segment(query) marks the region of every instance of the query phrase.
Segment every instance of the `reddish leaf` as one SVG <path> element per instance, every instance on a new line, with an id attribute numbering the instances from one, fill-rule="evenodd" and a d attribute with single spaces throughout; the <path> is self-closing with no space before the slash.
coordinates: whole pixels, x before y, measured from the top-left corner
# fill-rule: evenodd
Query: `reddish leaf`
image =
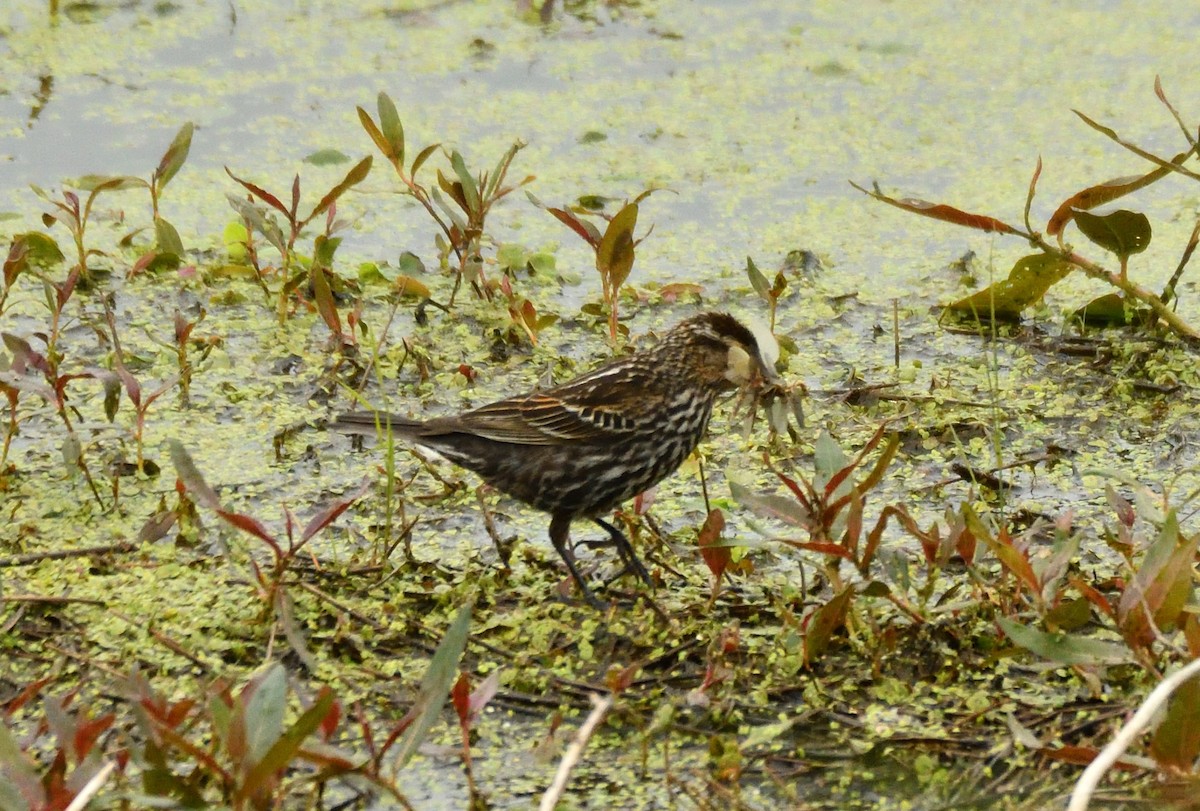
<path id="1" fill-rule="evenodd" d="M 340 319 L 326 273 L 324 268 L 315 263 L 310 269 L 309 275 L 313 291 L 313 297 L 319 314 L 333 336 L 340 338 L 344 337 Z"/>
<path id="2" fill-rule="evenodd" d="M 708 514 L 698 536 L 698 542 L 701 554 L 715 580 L 720 580 L 731 559 L 730 547 L 721 545 L 721 534 L 725 525 L 725 519 L 720 509 L 714 508 Z"/>
<path id="3" fill-rule="evenodd" d="M 1087 747 L 1067 745 L 1058 747 L 1049 747 L 1039 750 L 1042 755 L 1054 760 L 1075 765 L 1085 766 L 1091 763 L 1100 752 L 1093 747 Z M 1132 770 L 1131 766 L 1118 762 L 1113 766 Z"/>
<path id="4" fill-rule="evenodd" d="M 440 143 L 435 143 L 429 145 L 422 149 L 414 160 L 410 172 L 410 177 L 414 178 L 419 170 L 431 155 L 440 147 Z"/>
<path id="5" fill-rule="evenodd" d="M 259 520 L 251 516 L 215 508 L 218 515 L 233 526 L 257 537 L 276 548 L 277 543 L 273 536 Z"/>
<path id="6" fill-rule="evenodd" d="M 141 408 L 141 390 L 140 385 L 134 376 L 125 368 L 124 364 L 119 361 L 116 364 L 116 373 L 124 386 L 127 394 L 130 400 L 136 408 Z"/>
<path id="7" fill-rule="evenodd" d="M 1021 234 L 1019 230 L 1004 222 L 989 216 L 970 213 L 944 204 L 937 204 L 917 199 L 896 199 L 877 192 L 870 191 L 852 182 L 854 188 L 880 201 L 916 214 L 991 233 Z"/>
<path id="8" fill-rule="evenodd" d="M 1185 614 L 1181 625 L 1187 644 L 1189 656 L 1194 659 L 1200 658 L 1200 617 L 1193 613 Z"/>
<path id="9" fill-rule="evenodd" d="M 1042 171 L 1043 165 L 1041 157 L 1039 154 L 1036 165 L 1029 184 L 1026 203 L 1024 211 L 1024 223 L 1027 229 L 1031 230 L 1029 217 L 1035 193 L 1038 180 Z"/>
<path id="10" fill-rule="evenodd" d="M 76 729 L 72 744 L 77 761 L 81 761 L 87 757 L 96 741 L 102 733 L 112 726 L 116 715 L 109 713 L 98 718 L 89 720 L 82 720 Z"/>
<path id="11" fill-rule="evenodd" d="M 1027 552 L 1019 548 L 1014 544 L 1009 536 L 1006 528 L 1002 528 L 996 539 L 984 538 L 991 541 L 992 550 L 1004 568 L 1024 583 L 1033 595 L 1039 594 L 1041 584 L 1030 562 Z"/>
<path id="12" fill-rule="evenodd" d="M 606 674 L 605 681 L 605 685 L 612 693 L 617 694 L 629 689 L 640 670 L 642 666 L 636 663 L 622 668 L 611 667 Z"/>
<path id="13" fill-rule="evenodd" d="M 19 692 L 4 705 L 3 713 L 6 718 L 11 716 L 23 707 L 40 692 L 42 688 L 53 681 L 52 677 L 44 677 L 29 684 Z"/>
<path id="14" fill-rule="evenodd" d="M 356 111 L 361 124 L 368 135 L 388 160 L 395 166 L 399 166 L 398 154 L 366 110 L 360 106 L 356 106 Z"/>
<path id="15" fill-rule="evenodd" d="M 154 263 L 161 255 L 158 251 L 152 250 L 141 255 L 130 268 L 127 277 L 133 277 L 138 276 Z"/>
<path id="16" fill-rule="evenodd" d="M 356 501 L 362 497 L 370 488 L 370 481 L 365 481 L 360 487 L 341 499 L 335 501 L 323 508 L 311 518 L 301 534 L 301 542 L 306 541 L 320 531 L 328 526 Z"/>
<path id="17" fill-rule="evenodd" d="M 172 728 L 176 728 L 187 719 L 193 709 L 196 705 L 196 701 L 192 699 L 184 699 L 168 705 L 167 710 L 163 717 L 163 721 Z"/>
<path id="18" fill-rule="evenodd" d="M 846 517 L 846 526 L 840 543 L 850 554 L 852 559 L 856 559 L 858 543 L 862 533 L 863 523 L 863 499 L 860 491 L 857 487 L 852 490 L 848 506 L 849 510 Z"/>
<path id="19" fill-rule="evenodd" d="M 450 691 L 451 700 L 459 719 L 460 725 L 465 730 L 469 728 L 470 714 L 470 681 L 467 673 L 462 671 Z"/>
<path id="20" fill-rule="evenodd" d="M 336 730 L 341 718 L 342 712 L 341 703 L 335 698 L 329 711 L 321 720 L 319 731 L 323 740 L 329 740 Z M 322 692 L 331 690 L 327 687 L 322 687 Z"/>
<path id="21" fill-rule="evenodd" d="M 780 539 L 780 542 L 793 548 L 808 551 L 840 558 L 853 562 L 853 557 L 847 549 L 839 544 L 828 542 L 803 542 L 786 539 Z"/>
<path id="22" fill-rule="evenodd" d="M 1170 511 L 1158 537 L 1152 544 L 1123 594 L 1117 608 L 1118 617 L 1122 632 L 1131 645 L 1149 646 L 1154 640 L 1155 632 L 1146 615 L 1148 610 L 1155 626 L 1160 630 L 1169 630 L 1175 626 L 1191 592 L 1192 572 L 1200 535 L 1188 537 L 1180 533 L 1175 512 Z"/>
<path id="23" fill-rule="evenodd" d="M 553 216 L 572 230 L 596 250 L 601 238 L 594 226 L 582 220 L 569 211 L 561 208 L 545 208 Z"/>
<path id="24" fill-rule="evenodd" d="M 28 245 L 24 238 L 19 237 L 10 244 L 10 249 L 3 266 L 3 279 L 5 290 L 10 289 L 19 274 L 27 267 Z"/>
<path id="25" fill-rule="evenodd" d="M 242 179 L 233 174 L 226 165 L 225 170 L 230 177 L 249 191 L 253 196 L 257 197 L 290 219 L 291 215 L 287 207 L 276 197 L 260 187 Z"/>

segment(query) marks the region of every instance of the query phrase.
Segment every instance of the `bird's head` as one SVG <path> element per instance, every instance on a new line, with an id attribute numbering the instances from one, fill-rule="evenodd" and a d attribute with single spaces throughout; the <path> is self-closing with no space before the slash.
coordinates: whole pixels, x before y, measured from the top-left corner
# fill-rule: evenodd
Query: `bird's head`
<path id="1" fill-rule="evenodd" d="M 779 356 L 779 346 L 768 328 L 760 324 L 747 325 L 727 313 L 709 312 L 685 320 L 671 330 L 664 340 L 663 345 L 677 346 L 687 358 L 690 371 L 703 385 L 721 391 L 747 386 L 762 382 L 775 383 L 780 381 L 774 365 Z"/>

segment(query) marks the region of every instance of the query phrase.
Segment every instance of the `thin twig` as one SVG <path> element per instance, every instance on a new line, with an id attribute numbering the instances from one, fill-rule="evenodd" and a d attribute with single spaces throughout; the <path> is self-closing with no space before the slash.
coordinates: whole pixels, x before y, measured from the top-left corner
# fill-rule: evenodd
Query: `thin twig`
<path id="1" fill-rule="evenodd" d="M 614 698 L 611 694 L 602 698 L 597 694 L 593 693 L 589 696 L 593 705 L 593 709 L 578 731 L 560 763 L 552 784 L 542 797 L 538 811 L 553 811 L 565 792 L 571 771 L 577 765 L 590 738 L 599 724 L 612 706 Z"/>
<path id="2" fill-rule="evenodd" d="M 310 593 L 360 622 L 377 630 L 386 631 L 387 626 L 358 611 L 319 588 L 303 581 L 298 581 L 293 584 Z"/>
<path id="3" fill-rule="evenodd" d="M 116 761 L 108 761 L 84 786 L 64 811 L 82 811 L 90 801 L 99 791 L 117 766 Z"/>
<path id="4" fill-rule="evenodd" d="M 108 545 L 89 547 L 79 549 L 29 553 L 0 558 L 0 568 L 28 565 L 48 560 L 53 560 L 118 553 L 127 553 L 136 551 L 138 545 L 128 542 Z"/>
<path id="5" fill-rule="evenodd" d="M 15 603 L 35 603 L 53 605 L 80 604 L 100 606 L 102 607 L 106 605 L 103 601 L 97 599 L 62 597 L 31 594 L 0 595 L 0 602 Z"/>

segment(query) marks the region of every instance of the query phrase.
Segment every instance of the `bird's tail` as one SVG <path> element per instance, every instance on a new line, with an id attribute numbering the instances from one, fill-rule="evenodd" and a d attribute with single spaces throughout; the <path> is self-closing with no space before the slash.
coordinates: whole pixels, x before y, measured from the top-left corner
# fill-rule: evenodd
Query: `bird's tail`
<path id="1" fill-rule="evenodd" d="M 394 414 L 382 412 L 355 412 L 341 414 L 328 423 L 328 428 L 345 433 L 372 436 L 383 434 L 390 430 L 398 437 L 412 437 L 419 433 L 424 423 Z"/>

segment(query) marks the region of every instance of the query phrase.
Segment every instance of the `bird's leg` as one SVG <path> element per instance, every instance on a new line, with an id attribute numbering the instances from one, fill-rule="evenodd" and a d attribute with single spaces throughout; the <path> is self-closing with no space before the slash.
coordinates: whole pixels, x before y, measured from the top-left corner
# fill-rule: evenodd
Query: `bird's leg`
<path id="1" fill-rule="evenodd" d="M 577 568 L 573 552 L 568 543 L 571 520 L 570 516 L 553 515 L 549 530 L 551 542 L 565 564 L 584 598 L 592 606 L 600 610 L 604 610 L 608 608 L 607 604 L 595 597 L 581 576 Z"/>
<path id="2" fill-rule="evenodd" d="M 627 570 L 631 570 L 647 585 L 653 587 L 654 583 L 648 572 L 637 556 L 635 551 L 626 536 L 612 524 L 600 518 L 591 519 L 608 532 Z"/>

